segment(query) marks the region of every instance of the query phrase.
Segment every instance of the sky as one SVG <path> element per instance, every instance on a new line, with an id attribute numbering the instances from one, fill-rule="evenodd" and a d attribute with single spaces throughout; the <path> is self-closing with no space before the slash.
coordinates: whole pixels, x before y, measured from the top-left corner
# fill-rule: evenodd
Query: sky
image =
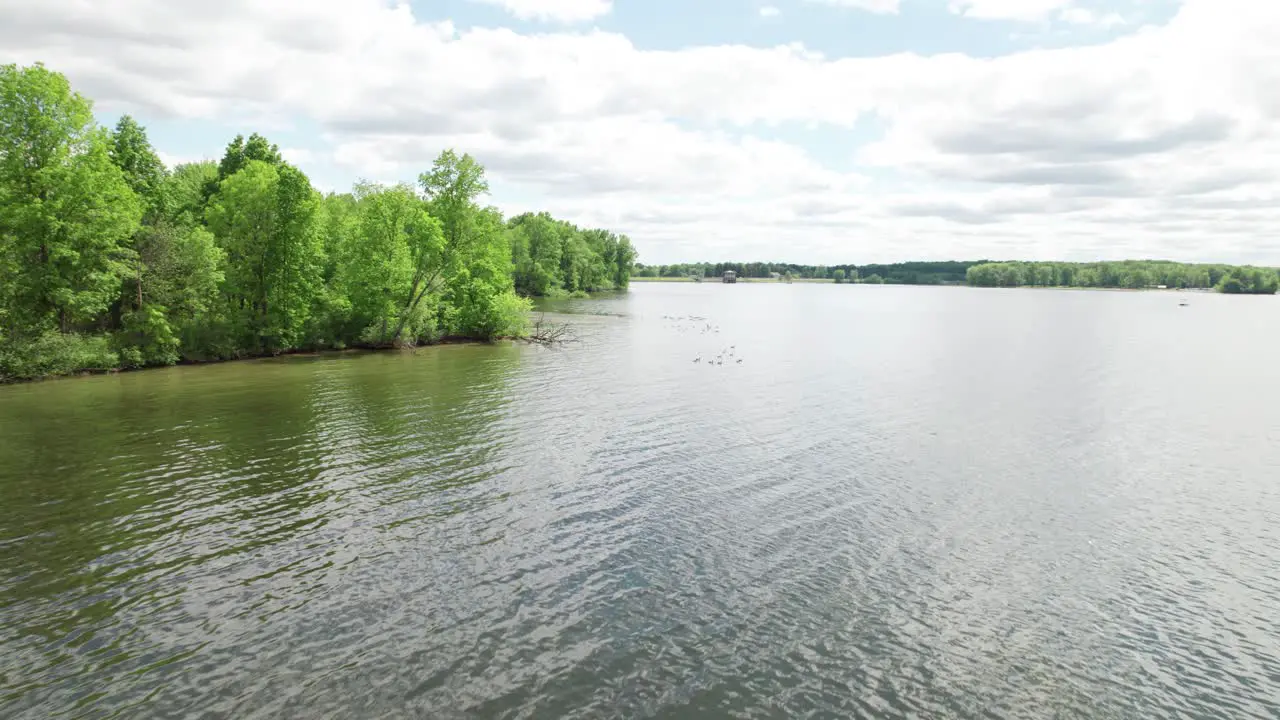
<path id="1" fill-rule="evenodd" d="M 128 112 L 145 125 L 166 163 L 218 158 L 236 133 L 262 132 L 325 191 L 346 191 L 354 181 L 413 182 L 446 147 L 471 154 L 487 167 L 491 202 L 509 214 L 543 210 L 581 225 L 628 233 L 646 263 L 759 260 L 833 264 L 936 259 L 1079 260 L 1154 258 L 1280 265 L 1280 2 L 1271 0 L 282 0 L 3 0 L 0 62 L 42 63 L 67 75 L 106 125 Z"/>

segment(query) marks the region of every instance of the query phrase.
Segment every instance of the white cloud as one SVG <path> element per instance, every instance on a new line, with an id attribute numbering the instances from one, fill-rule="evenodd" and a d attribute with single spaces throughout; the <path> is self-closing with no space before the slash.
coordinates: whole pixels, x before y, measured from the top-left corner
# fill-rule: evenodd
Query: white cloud
<path id="1" fill-rule="evenodd" d="M 182 155 L 172 154 L 161 150 L 157 150 L 158 157 L 165 166 L 171 169 L 179 166 L 177 165 L 201 162 L 212 158 L 206 156 L 204 157 L 189 155 Z"/>
<path id="2" fill-rule="evenodd" d="M 1058 19 L 1069 24 L 1078 25 L 1096 26 L 1104 28 L 1118 27 L 1127 24 L 1126 20 L 1118 13 L 1112 12 L 1102 15 L 1091 9 L 1080 7 L 1068 7 L 1059 12 Z"/>
<path id="3" fill-rule="evenodd" d="M 473 2 L 500 7 L 518 19 L 569 24 L 587 22 L 609 14 L 612 10 L 613 0 L 470 0 Z"/>
<path id="4" fill-rule="evenodd" d="M 759 9 L 759 16 L 766 18 L 776 17 L 781 14 L 781 10 L 774 6 L 764 6 Z"/>
<path id="5" fill-rule="evenodd" d="M 901 0 L 806 0 L 811 3 L 844 8 L 856 9 L 878 14 L 897 14 L 900 9 Z"/>
<path id="6" fill-rule="evenodd" d="M 248 117 L 321 129 L 318 137 L 289 140 L 321 155 L 308 158 L 367 177 L 412 179 L 446 145 L 473 153 L 491 169 L 496 201 L 513 211 L 536 207 L 630 233 L 648 261 L 754 256 L 828 262 L 983 256 L 1087 258 L 1141 256 L 1279 262 L 1280 190 L 1280 4 L 1235 0 L 1187 0 L 1173 21 L 1102 44 L 976 58 L 959 55 L 828 58 L 797 45 L 780 47 L 712 46 L 665 51 L 639 49 L 622 35 L 597 31 L 524 35 L 504 28 L 460 31 L 450 23 L 420 22 L 407 7 L 378 0 L 291 0 L 197 4 L 149 0 L 30 0 L 11 3 L 0 31 L 0 62 L 48 62 L 109 111 L 131 111 L 144 121 L 190 117 L 236 124 Z M 887 131 L 851 158 L 809 152 L 771 136 L 773 124 L 850 132 L 872 114 Z M 210 140 L 206 153 L 219 155 L 230 134 Z"/>
<path id="7" fill-rule="evenodd" d="M 1056 12 L 1067 8 L 1073 4 L 1074 0 L 950 0 L 948 7 L 952 13 L 976 19 L 995 20 L 1036 21 L 1046 20 Z"/>
<path id="8" fill-rule="evenodd" d="M 1110 12 L 1098 19 L 1096 23 L 1105 28 L 1112 28 L 1127 25 L 1128 21 L 1121 15 L 1115 12 Z"/>
<path id="9" fill-rule="evenodd" d="M 319 161 L 320 157 L 316 152 L 310 149 L 291 147 L 282 147 L 280 151 L 281 156 L 289 163 L 299 166 L 305 166 Z"/>
<path id="10" fill-rule="evenodd" d="M 1084 25 L 1093 24 L 1096 20 L 1095 12 L 1087 8 L 1077 7 L 1069 7 L 1064 9 L 1060 12 L 1058 17 L 1063 21 L 1071 24 Z"/>

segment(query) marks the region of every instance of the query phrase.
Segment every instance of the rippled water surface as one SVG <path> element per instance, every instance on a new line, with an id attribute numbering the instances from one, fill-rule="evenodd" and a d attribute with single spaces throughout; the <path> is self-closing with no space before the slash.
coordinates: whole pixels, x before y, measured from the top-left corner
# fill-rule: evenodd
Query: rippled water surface
<path id="1" fill-rule="evenodd" d="M 1280 300 L 1203 295 L 815 285 L 650 284 L 623 296 L 558 304 L 583 341 L 556 351 L 526 346 L 448 346 L 401 354 L 344 354 L 189 367 L 0 388 L 0 716 L 152 718 L 1051 717 L 1280 717 Z"/>

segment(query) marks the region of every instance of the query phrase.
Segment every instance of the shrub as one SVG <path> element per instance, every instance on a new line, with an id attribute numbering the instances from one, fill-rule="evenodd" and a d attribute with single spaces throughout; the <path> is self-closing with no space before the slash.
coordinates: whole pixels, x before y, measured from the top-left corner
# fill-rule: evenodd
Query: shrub
<path id="1" fill-rule="evenodd" d="M 81 372 L 101 372 L 120 368 L 120 360 L 108 337 L 65 334 L 53 331 L 26 342 L 11 342 L 0 345 L 0 382 L 32 379 L 44 376 L 65 375 Z"/>
<path id="2" fill-rule="evenodd" d="M 150 305 L 123 316 L 123 330 L 115 336 L 122 366 L 127 367 L 139 367 L 149 365 L 174 365 L 179 359 L 179 351 L 180 341 L 175 335 L 166 318 L 165 309 L 159 306 Z"/>

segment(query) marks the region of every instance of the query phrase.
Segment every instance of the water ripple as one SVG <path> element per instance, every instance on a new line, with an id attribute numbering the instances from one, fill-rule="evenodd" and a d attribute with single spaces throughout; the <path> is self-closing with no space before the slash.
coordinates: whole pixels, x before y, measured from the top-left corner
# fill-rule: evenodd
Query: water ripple
<path id="1" fill-rule="evenodd" d="M 957 289 L 695 285 L 646 288 L 569 308 L 585 342 L 557 351 L 521 346 L 451 346 L 412 353 L 293 358 L 0 388 L 0 709 L 3 717 L 780 717 L 1280 717 L 1279 493 L 1268 480 L 1280 469 L 1280 409 L 1260 399 L 1275 381 L 1265 352 L 1224 356 L 1238 318 L 1261 326 L 1268 304 L 1197 302 L 1201 315 L 1166 313 L 1160 294 L 984 293 Z M 711 367 L 689 361 L 732 346 L 745 363 Z M 693 314 L 721 330 L 708 337 L 669 319 Z M 832 334 L 823 318 L 836 317 L 855 330 Z"/>

